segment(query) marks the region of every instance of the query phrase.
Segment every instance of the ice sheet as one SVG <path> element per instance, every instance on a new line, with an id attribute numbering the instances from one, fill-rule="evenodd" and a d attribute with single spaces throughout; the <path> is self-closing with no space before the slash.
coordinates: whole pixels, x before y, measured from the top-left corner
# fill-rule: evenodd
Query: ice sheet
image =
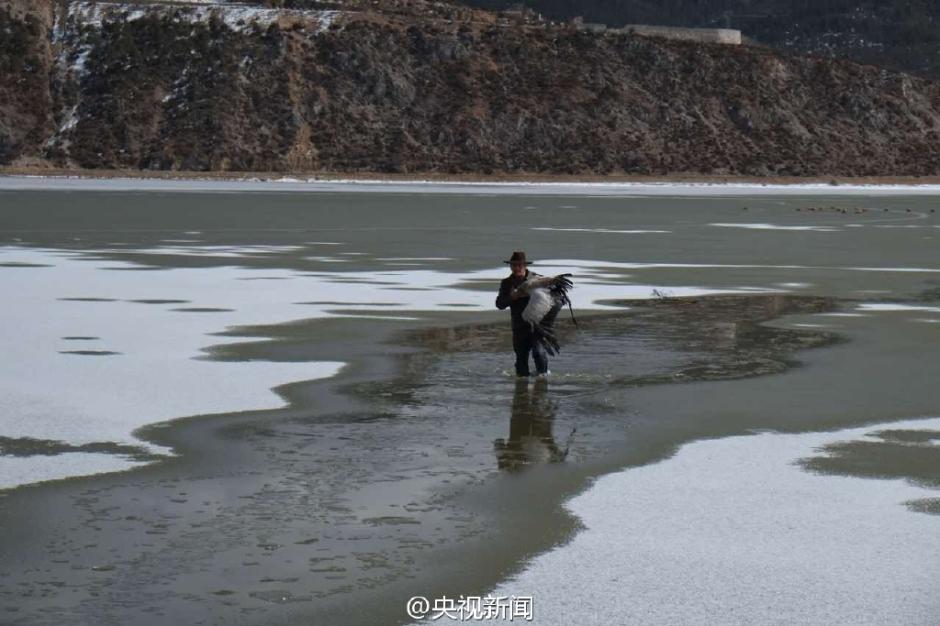
<path id="1" fill-rule="evenodd" d="M 811 474 L 794 465 L 795 460 L 816 454 L 814 449 L 827 443 L 858 438 L 881 428 L 938 429 L 938 418 L 827 433 L 785 434 L 768 433 L 694 442 L 683 446 L 672 459 L 602 477 L 592 487 L 566 505 L 587 527 L 568 544 L 534 559 L 522 573 L 493 590 L 492 595 L 533 595 L 535 624 L 817 624 L 935 624 L 940 611 L 937 582 L 940 578 L 940 536 L 937 516 L 913 512 L 902 505 L 906 500 L 937 496 L 937 492 L 900 481 Z"/>
<path id="2" fill-rule="evenodd" d="M 248 178 L 228 180 L 100 178 L 29 176 L 0 176 L 0 189 L 33 189 L 52 190 L 59 189 L 115 191 L 241 191 L 330 192 L 421 193 L 475 195 L 532 195 L 636 197 L 653 196 L 725 197 L 765 195 L 780 196 L 940 196 L 940 185 L 844 185 L 834 186 L 823 184 L 768 185 L 736 183 L 637 183 L 615 182 L 608 183 L 530 182 L 444 182 L 423 180 L 399 181 L 305 178 L 288 178 L 273 181 Z"/>

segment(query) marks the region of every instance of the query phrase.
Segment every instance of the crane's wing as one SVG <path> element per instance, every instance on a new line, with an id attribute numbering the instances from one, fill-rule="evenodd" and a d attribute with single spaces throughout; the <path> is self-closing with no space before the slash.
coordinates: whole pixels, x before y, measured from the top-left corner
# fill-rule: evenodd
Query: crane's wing
<path id="1" fill-rule="evenodd" d="M 521 291 L 530 294 L 537 289 L 548 289 L 554 292 L 558 292 L 565 293 L 574 286 L 570 278 L 572 274 L 568 273 L 555 276 L 538 276 L 532 277 L 525 281 L 519 288 Z"/>

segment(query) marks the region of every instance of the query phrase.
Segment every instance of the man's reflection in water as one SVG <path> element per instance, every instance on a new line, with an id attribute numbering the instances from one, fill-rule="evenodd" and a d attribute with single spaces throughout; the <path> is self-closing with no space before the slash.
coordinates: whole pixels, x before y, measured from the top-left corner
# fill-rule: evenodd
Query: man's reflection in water
<path id="1" fill-rule="evenodd" d="M 543 378 L 537 379 L 531 389 L 526 378 L 517 379 L 511 407 L 510 431 L 508 440 L 499 437 L 494 443 L 499 468 L 508 471 L 518 471 L 530 464 L 563 462 L 568 454 L 567 446 L 563 450 L 556 444 L 553 433 L 553 424 L 556 407 L 548 393 L 548 381 Z"/>

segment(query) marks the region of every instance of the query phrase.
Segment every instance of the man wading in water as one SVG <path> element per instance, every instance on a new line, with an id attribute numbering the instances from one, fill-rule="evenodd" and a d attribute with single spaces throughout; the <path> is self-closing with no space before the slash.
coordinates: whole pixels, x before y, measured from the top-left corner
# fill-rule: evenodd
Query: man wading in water
<path id="1" fill-rule="evenodd" d="M 528 264 L 525 253 L 521 251 L 514 251 L 509 260 L 504 262 L 510 265 L 511 275 L 502 280 L 496 302 L 496 307 L 501 310 L 510 307 L 513 338 L 513 347 L 516 356 L 515 367 L 517 376 L 530 376 L 529 355 L 531 351 L 537 374 L 541 376 L 548 374 L 548 356 L 541 342 L 535 340 L 535 334 L 531 325 L 522 319 L 522 314 L 531 299 L 523 293 L 519 292 L 517 288 L 530 278 L 539 276 L 527 269 Z M 550 329 L 560 306 L 551 311 L 542 321 L 542 325 Z"/>

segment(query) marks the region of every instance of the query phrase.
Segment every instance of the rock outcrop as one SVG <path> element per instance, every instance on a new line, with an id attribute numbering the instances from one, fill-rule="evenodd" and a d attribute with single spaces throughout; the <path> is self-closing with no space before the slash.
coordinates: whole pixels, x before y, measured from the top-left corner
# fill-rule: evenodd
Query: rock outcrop
<path id="1" fill-rule="evenodd" d="M 53 19 L 53 2 L 34 2 L 30 0 L 13 0 L 0 3 L 0 164 L 40 156 L 43 143 L 54 131 L 50 83 L 53 59 L 50 36 Z"/>
<path id="2" fill-rule="evenodd" d="M 664 41 L 622 33 L 595 34 L 566 27 L 505 23 L 491 14 L 463 9 L 456 17 L 418 10 L 418 2 L 405 3 L 412 11 L 296 10 L 238 6 L 69 2 L 57 11 L 52 2 L 0 1 L 0 70 L 0 163 L 29 163 L 36 160 L 67 167 L 188 170 L 590 174 L 707 174 L 829 176 L 940 174 L 940 85 L 927 80 L 850 62 L 778 55 L 766 49 Z"/>

